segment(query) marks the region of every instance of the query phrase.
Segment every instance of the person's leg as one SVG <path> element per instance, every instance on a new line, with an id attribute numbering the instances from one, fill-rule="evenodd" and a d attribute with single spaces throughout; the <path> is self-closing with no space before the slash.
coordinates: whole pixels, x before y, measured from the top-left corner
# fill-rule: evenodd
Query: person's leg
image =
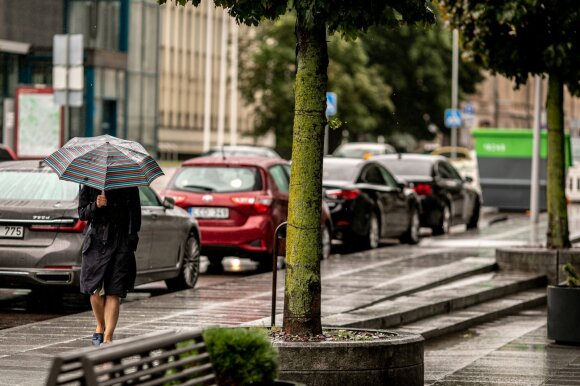
<path id="1" fill-rule="evenodd" d="M 120 300 L 119 296 L 115 295 L 107 295 L 104 305 L 104 316 L 106 328 L 104 338 L 104 343 L 112 342 L 115 328 L 118 321 L 119 316 Z"/>
<path id="2" fill-rule="evenodd" d="M 105 329 L 105 297 L 100 295 L 98 292 L 94 294 L 90 295 L 90 301 L 93 313 L 95 317 L 96 321 L 96 325 L 95 332 L 98 333 L 104 333 Z"/>

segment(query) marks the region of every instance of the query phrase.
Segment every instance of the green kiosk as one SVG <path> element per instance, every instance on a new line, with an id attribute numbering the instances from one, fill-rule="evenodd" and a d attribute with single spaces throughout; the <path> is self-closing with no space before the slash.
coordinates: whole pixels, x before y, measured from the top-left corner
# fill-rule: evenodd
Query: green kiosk
<path id="1" fill-rule="evenodd" d="M 481 189 L 483 196 L 484 205 L 506 210 L 528 210 L 530 202 L 531 168 L 532 159 L 533 131 L 529 129 L 475 129 L 472 133 L 475 143 Z M 540 210 L 546 210 L 547 131 L 542 130 L 541 135 L 540 166 Z M 571 165 L 570 137 L 567 133 L 565 137 L 566 163 L 567 167 Z"/>

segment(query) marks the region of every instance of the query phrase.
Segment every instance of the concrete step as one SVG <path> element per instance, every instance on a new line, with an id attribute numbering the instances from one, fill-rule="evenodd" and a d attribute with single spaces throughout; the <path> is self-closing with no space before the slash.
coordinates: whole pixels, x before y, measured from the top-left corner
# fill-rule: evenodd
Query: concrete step
<path id="1" fill-rule="evenodd" d="M 434 288 L 418 292 L 408 296 L 402 296 L 367 307 L 343 313 L 323 317 L 322 324 L 327 326 L 383 329 L 396 327 L 409 324 L 419 320 L 464 309 L 468 307 L 495 299 L 499 299 L 526 290 L 546 286 L 546 276 L 523 273 L 488 273 L 474 276 Z"/>
<path id="2" fill-rule="evenodd" d="M 518 292 L 498 299 L 491 300 L 463 309 L 450 312 L 447 314 L 439 315 L 417 321 L 403 326 L 394 330 L 395 331 L 420 334 L 426 339 L 432 339 L 450 333 L 464 330 L 476 325 L 492 321 L 498 318 L 516 313 L 523 310 L 540 306 L 545 305 L 547 298 L 545 288 L 536 288 Z"/>

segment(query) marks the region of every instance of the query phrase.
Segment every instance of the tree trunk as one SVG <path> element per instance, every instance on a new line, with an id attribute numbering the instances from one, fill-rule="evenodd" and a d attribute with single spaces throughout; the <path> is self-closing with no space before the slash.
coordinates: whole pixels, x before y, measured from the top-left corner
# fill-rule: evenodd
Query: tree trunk
<path id="1" fill-rule="evenodd" d="M 315 335 L 321 333 L 321 296 L 320 263 L 322 253 L 320 220 L 321 216 L 323 139 L 324 135 L 328 60 L 325 22 L 320 20 L 306 21 L 305 12 L 297 7 L 296 35 L 297 39 L 297 70 L 295 84 L 295 114 L 293 132 L 292 159 L 287 233 L 285 299 L 283 324 L 285 333 L 297 335 Z"/>
<path id="2" fill-rule="evenodd" d="M 569 238 L 567 206 L 565 194 L 565 155 L 563 97 L 563 83 L 561 79 L 557 74 L 551 73 L 549 76 L 547 102 L 548 149 L 547 156 L 547 200 L 548 220 L 547 243 L 548 248 L 568 248 L 571 246 Z"/>

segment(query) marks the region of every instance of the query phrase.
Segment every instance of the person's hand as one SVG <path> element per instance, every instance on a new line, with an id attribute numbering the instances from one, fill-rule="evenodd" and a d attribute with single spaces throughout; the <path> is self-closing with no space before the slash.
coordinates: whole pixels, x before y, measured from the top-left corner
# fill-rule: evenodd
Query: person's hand
<path id="1" fill-rule="evenodd" d="M 101 194 L 102 195 L 98 195 L 96 201 L 96 206 L 99 208 L 103 207 L 107 205 L 107 200 L 105 195 Z"/>

